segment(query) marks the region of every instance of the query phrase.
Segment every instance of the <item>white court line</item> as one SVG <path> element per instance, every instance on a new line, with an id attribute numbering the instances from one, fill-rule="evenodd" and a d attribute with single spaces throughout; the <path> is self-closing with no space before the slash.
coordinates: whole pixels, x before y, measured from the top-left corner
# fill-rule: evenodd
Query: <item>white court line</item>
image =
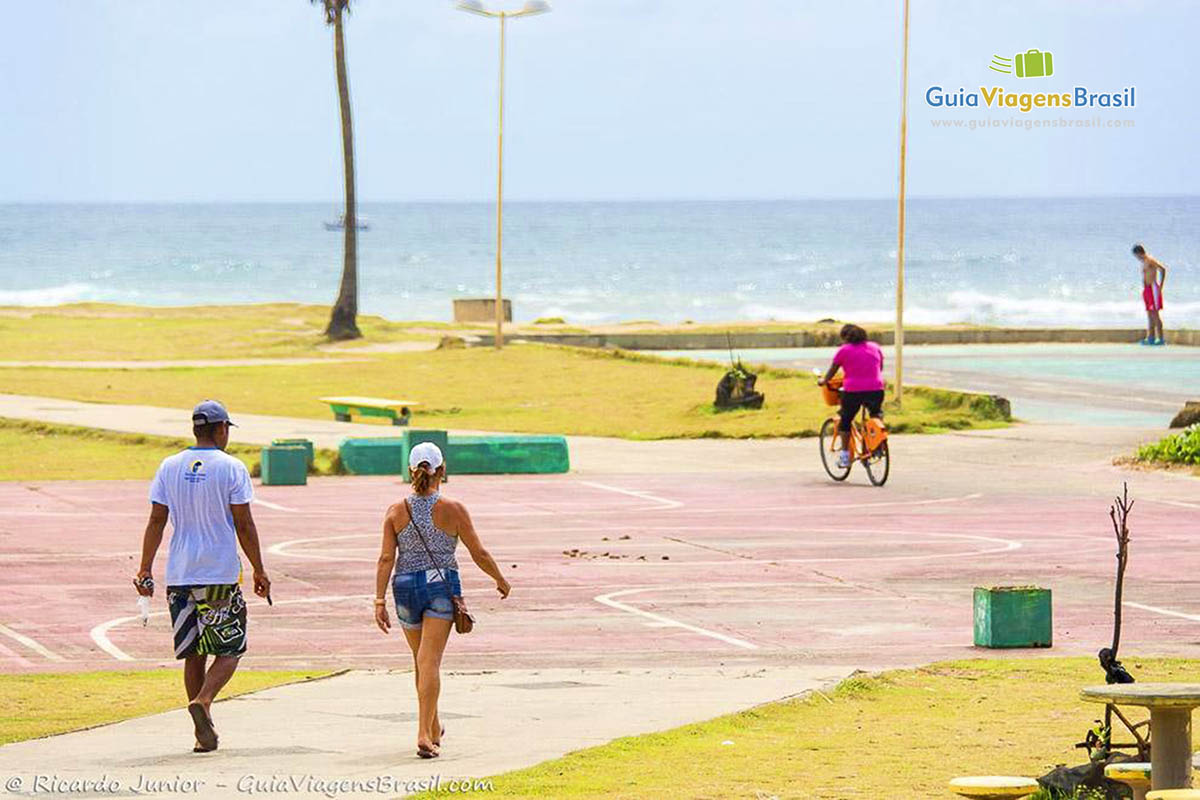
<path id="1" fill-rule="evenodd" d="M 67 660 L 51 651 L 35 640 L 0 623 L 0 634 L 7 636 L 17 642 L 32 650 L 50 661 L 61 662 Z"/>
<path id="2" fill-rule="evenodd" d="M 291 552 L 293 546 L 378 537 L 376 533 L 291 539 L 271 545 L 267 550 L 269 554 L 287 558 L 329 561 L 375 562 L 377 558 L 343 555 L 344 550 L 318 552 Z M 908 532 L 871 529 L 809 529 L 772 527 L 758 529 L 764 532 L 775 532 L 802 535 L 827 533 L 840 535 L 857 534 L 882 537 L 895 536 L 897 542 L 908 544 L 928 544 L 933 542 L 922 539 L 916 540 L 905 538 Z M 1024 545 L 1007 539 L 979 535 L 927 532 L 923 536 L 958 538 L 1004 543 L 1006 547 L 973 552 L 981 554 L 1019 549 Z M 676 533 L 700 531 L 730 531 L 729 526 L 690 526 L 638 526 L 638 532 L 665 531 Z M 561 543 L 536 543 L 532 544 L 502 546 L 494 551 L 500 555 L 515 551 L 561 550 Z M 668 546 L 662 543 L 618 539 L 594 543 L 595 547 L 613 547 L 648 548 Z M 554 528 L 555 533 L 612 533 L 623 528 Z M 791 540 L 730 540 L 730 545 L 786 542 Z M 890 540 L 873 539 L 861 544 L 874 546 L 883 543 L 894 543 Z M 907 556 L 902 558 L 951 557 L 955 554 Z M 878 560 L 885 557 L 869 557 L 831 560 Z M 363 552 L 368 548 L 352 548 L 352 552 Z M 757 563 L 775 562 L 781 559 L 766 559 Z M 719 562 L 684 562 L 691 564 Z M 676 540 L 676 544 L 693 544 Z M 796 559 L 782 559 L 789 562 Z M 809 539 L 806 544 L 813 544 Z"/>
<path id="3" fill-rule="evenodd" d="M 858 558 L 846 557 L 782 558 L 765 558 L 755 559 L 734 557 L 718 561 L 697 561 L 687 560 L 665 561 L 631 561 L 627 559 L 593 559 L 586 563 L 601 565 L 625 565 L 637 567 L 664 566 L 686 567 L 695 566 L 729 566 L 734 565 L 836 563 L 853 562 L 859 563 L 903 561 L 928 561 L 986 555 L 1012 551 L 1023 548 L 1022 542 L 994 537 L 975 535 L 925 532 L 925 536 L 972 540 L 988 543 L 993 542 L 1001 546 L 978 550 L 944 553 L 920 554 L 897 556 L 869 556 Z"/>
<path id="4" fill-rule="evenodd" d="M 757 645 L 746 641 L 685 623 L 622 603 L 611 598 L 664 588 L 662 587 L 644 587 L 619 591 L 594 597 L 593 600 L 609 607 L 645 618 L 662 627 L 677 627 L 745 649 L 759 649 Z"/>
<path id="5" fill-rule="evenodd" d="M 737 556 L 721 561 L 631 561 L 623 559 L 589 559 L 587 563 L 647 566 L 697 566 L 739 564 L 818 563 L 883 561 L 934 560 L 1006 552 L 1023 548 L 1023 542 L 992 536 L 924 531 L 921 535 L 925 537 L 960 539 L 996 544 L 1001 546 L 962 552 L 893 556 L 786 558 L 766 558 L 754 559 Z M 376 558 L 316 553 L 291 552 L 289 548 L 298 545 L 374 537 L 378 534 L 348 534 L 336 536 L 301 538 L 277 543 L 267 548 L 269 554 L 287 558 L 333 562 L 350 562 L 373 563 Z M 823 534 L 854 534 L 904 537 L 907 532 L 872 529 L 823 529 L 767 528 L 762 530 L 802 535 Z M 640 531 L 662 530 L 678 533 L 699 530 L 729 531 L 728 526 L 687 526 L 683 529 L 678 526 L 639 527 Z M 546 548 L 561 549 L 559 544 L 536 544 L 497 548 L 495 552 L 501 555 L 518 549 L 525 550 Z M 559 532 L 614 532 L 612 528 L 555 529 Z M 596 543 L 597 548 L 606 544 L 618 548 L 623 544 L 622 539 L 605 543 Z"/>
<path id="6" fill-rule="evenodd" d="M 601 515 L 610 517 L 615 513 L 676 510 L 689 514 L 745 514 L 745 509 L 726 506 L 710 508 L 699 508 L 651 494 L 581 480 L 579 484 L 627 495 L 659 504 L 647 508 L 628 507 L 598 508 L 594 505 L 579 503 L 550 508 L 544 507 L 506 511 L 482 509 L 471 512 L 474 518 L 522 518 Z M 756 511 L 800 511 L 833 509 L 838 510 L 925 506 L 961 502 L 981 498 L 982 492 L 960 496 L 920 500 L 866 502 L 862 503 L 835 503 L 819 505 L 797 503 L 792 505 L 755 507 Z M 287 512 L 302 513 L 308 517 L 359 517 L 382 518 L 382 511 L 351 508 L 332 510 L 322 508 L 304 509 L 281 508 Z M 92 512 L 14 512 L 0 511 L 1 515 L 95 517 Z M 118 514 L 105 515 L 141 517 L 140 514 Z"/>
<path id="7" fill-rule="evenodd" d="M 256 504 L 274 510 L 283 512 L 300 513 L 299 510 L 267 501 L 256 496 L 253 501 Z"/>
<path id="8" fill-rule="evenodd" d="M 1180 618 L 1196 622 L 1200 622 L 1200 615 L 1193 615 L 1175 611 L 1137 603 L 1126 601 L 1121 605 L 1163 615 Z"/>
<path id="9" fill-rule="evenodd" d="M 591 481 L 580 481 L 581 485 L 625 495 L 659 504 L 657 506 L 647 510 L 661 510 L 682 508 L 684 503 L 659 497 L 646 492 L 625 489 Z M 621 511 L 636 511 L 641 509 L 621 509 Z"/>
<path id="10" fill-rule="evenodd" d="M 1200 509 L 1200 504 L 1188 503 L 1188 502 L 1172 500 L 1165 500 L 1149 499 L 1149 502 L 1151 502 L 1185 508 Z"/>
<path id="11" fill-rule="evenodd" d="M 786 506 L 755 506 L 753 511 L 772 511 L 789 510 L 802 511 L 830 509 L 857 509 L 891 507 L 904 507 L 934 505 L 960 502 L 982 498 L 983 493 L 973 493 L 968 495 L 922 500 L 896 501 L 886 501 L 859 503 L 842 503 L 821 505 L 807 504 L 798 504 Z M 697 513 L 713 513 L 724 509 L 688 509 Z M 738 508 L 737 513 L 745 513 L 745 509 Z"/>
<path id="12" fill-rule="evenodd" d="M 140 616 L 128 616 L 112 619 L 94 626 L 89 633 L 90 638 L 102 650 L 118 661 L 133 661 L 137 660 L 130 656 L 109 640 L 108 632 L 117 626 L 140 619 Z M 329 602 L 336 602 L 346 600 L 369 599 L 371 595 L 360 594 L 358 595 L 347 595 L 329 596 L 273 601 L 276 606 L 284 605 Z M 169 611 L 156 611 L 150 613 L 148 617 L 160 617 L 168 615 Z M 253 604 L 253 607 L 267 607 L 266 601 Z"/>

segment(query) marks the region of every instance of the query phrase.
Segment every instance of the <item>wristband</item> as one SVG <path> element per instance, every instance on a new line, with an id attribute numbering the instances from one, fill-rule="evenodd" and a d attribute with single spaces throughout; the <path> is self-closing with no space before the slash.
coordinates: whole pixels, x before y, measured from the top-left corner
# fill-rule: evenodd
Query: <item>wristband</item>
<path id="1" fill-rule="evenodd" d="M 374 602 L 376 606 L 386 606 L 386 598 L 375 598 Z"/>

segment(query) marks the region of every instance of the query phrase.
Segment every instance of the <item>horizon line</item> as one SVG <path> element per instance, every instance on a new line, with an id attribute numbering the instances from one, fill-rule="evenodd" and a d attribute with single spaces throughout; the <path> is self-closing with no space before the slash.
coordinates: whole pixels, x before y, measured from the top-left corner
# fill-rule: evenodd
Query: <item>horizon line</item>
<path id="1" fill-rule="evenodd" d="M 840 195 L 814 196 L 735 197 L 707 197 L 693 198 L 668 196 L 651 198 L 505 198 L 505 204 L 649 204 L 670 204 L 693 203 L 699 204 L 770 203 L 862 201 L 897 201 L 896 195 Z M 27 206 L 206 206 L 229 205 L 327 205 L 336 208 L 341 206 L 341 200 L 308 199 L 193 199 L 189 200 L 0 200 L 0 207 Z M 1062 194 L 990 194 L 968 195 L 938 194 L 909 195 L 906 200 L 998 200 L 1021 199 L 1067 200 L 1094 199 L 1183 199 L 1200 198 L 1200 193 L 1170 192 L 1164 193 Z M 359 206 L 383 205 L 495 205 L 495 198 L 474 199 L 458 198 L 423 198 L 419 199 L 376 199 L 359 201 Z"/>

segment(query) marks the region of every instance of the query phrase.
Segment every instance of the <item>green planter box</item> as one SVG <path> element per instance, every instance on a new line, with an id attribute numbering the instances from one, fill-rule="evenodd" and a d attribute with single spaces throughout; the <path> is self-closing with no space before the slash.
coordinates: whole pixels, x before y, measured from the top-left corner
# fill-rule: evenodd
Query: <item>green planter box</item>
<path id="1" fill-rule="evenodd" d="M 403 437 L 388 438 L 369 438 L 363 439 L 349 438 L 342 441 L 339 447 L 339 452 L 343 467 L 352 475 L 399 475 L 406 471 L 407 448 L 406 441 Z"/>
<path id="2" fill-rule="evenodd" d="M 436 443 L 445 455 L 448 451 L 446 431 L 426 430 L 408 430 L 398 437 L 360 438 L 349 438 L 342 441 L 339 447 L 339 452 L 343 466 L 349 473 L 357 475 L 408 475 L 408 454 L 417 443 L 428 441 Z"/>
<path id="3" fill-rule="evenodd" d="M 512 435 L 508 436 L 456 436 L 451 438 L 446 456 L 449 470 L 452 474 L 535 474 L 564 473 L 569 471 L 569 459 L 567 443 L 563 436 Z"/>
<path id="4" fill-rule="evenodd" d="M 314 465 L 314 445 L 310 440 L 304 439 L 276 439 L 272 441 L 272 446 L 289 447 L 301 447 L 306 450 L 308 467 L 311 469 Z"/>
<path id="5" fill-rule="evenodd" d="M 272 446 L 262 448 L 261 455 L 261 481 L 263 485 L 307 485 L 308 459 L 306 448 L 299 446 Z"/>
<path id="6" fill-rule="evenodd" d="M 516 435 L 500 436 L 462 436 L 448 437 L 445 431 L 412 430 L 398 438 L 344 439 L 339 448 L 342 464 L 349 473 L 359 475 L 408 475 L 408 453 L 418 442 L 431 441 L 440 447 L 445 455 L 448 474 L 530 474 L 563 473 L 570 471 L 566 439 L 560 436 Z"/>
<path id="7" fill-rule="evenodd" d="M 976 587 L 974 591 L 974 642 L 976 646 L 990 648 L 1027 648 L 1052 646 L 1052 606 L 1050 590 L 1037 587 L 1025 586 L 1021 587 Z"/>
<path id="8" fill-rule="evenodd" d="M 413 429 L 405 432 L 404 437 L 407 446 L 404 451 L 402 473 L 407 475 L 409 469 L 408 456 L 412 448 L 422 442 L 431 442 L 438 446 L 444 457 L 448 457 L 448 436 L 446 431 L 438 430 L 429 430 Z M 453 466 L 447 459 L 447 475 L 453 470 Z"/>

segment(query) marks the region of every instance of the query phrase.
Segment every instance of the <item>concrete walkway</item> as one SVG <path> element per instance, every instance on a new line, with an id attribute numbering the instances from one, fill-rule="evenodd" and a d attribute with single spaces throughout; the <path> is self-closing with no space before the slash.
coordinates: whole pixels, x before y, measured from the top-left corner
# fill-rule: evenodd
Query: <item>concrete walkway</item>
<path id="1" fill-rule="evenodd" d="M 985 464 L 994 476 L 1002 476 L 1010 485 L 1034 491 L 1088 484 L 1087 471 L 1078 467 L 1110 467 L 1113 457 L 1131 454 L 1138 444 L 1160 438 L 1167 430 L 1159 428 L 1021 425 L 1006 429 L 974 431 L 934 436 L 924 435 L 895 436 L 893 450 L 904 454 L 905 466 L 894 473 L 891 486 L 910 478 L 952 490 L 977 491 L 977 469 Z M 599 437 L 569 436 L 572 472 L 613 474 L 658 472 L 682 474 L 729 471 L 821 473 L 814 439 L 700 439 L 637 441 Z M 182 438 L 190 437 L 190 410 L 137 405 L 88 403 L 47 397 L 0 394 L 0 417 L 20 419 Z M 308 438 L 319 448 L 335 449 L 346 437 L 386 437 L 402 435 L 403 428 L 387 425 L 243 414 L 232 408 L 230 414 L 238 425 L 232 431 L 233 442 L 265 445 L 278 438 Z M 451 430 L 455 434 L 485 433 L 477 431 Z M 956 464 L 970 469 L 949 469 Z"/>
<path id="2" fill-rule="evenodd" d="M 0 394 L 0 417 L 91 427 L 121 432 L 138 433 L 184 438 L 191 438 L 190 409 L 175 409 L 152 406 L 90 403 L 54 398 Z M 234 443 L 267 444 L 278 438 L 306 438 L 312 440 L 317 447 L 335 449 L 345 437 L 389 437 L 402 435 L 403 428 L 389 425 L 335 422 L 331 417 L 327 420 L 292 418 L 238 413 L 235 407 L 229 412 L 236 425 L 230 434 Z"/>
<path id="3" fill-rule="evenodd" d="M 0 368 L 24 368 L 146 370 L 192 368 L 248 367 L 265 366 L 289 366 L 338 363 L 366 360 L 361 358 L 302 358 L 252 358 L 228 359 L 160 360 L 102 360 L 80 361 L 60 360 L 0 361 Z"/>
<path id="4" fill-rule="evenodd" d="M 212 710 L 223 744 L 217 754 L 192 754 L 192 725 L 184 709 L 56 737 L 0 747 L 0 778 L 11 796 L 78 796 L 85 793 L 37 790 L 34 776 L 53 776 L 61 781 L 106 779 L 116 791 L 98 791 L 85 796 L 148 794 L 155 797 L 224 798 L 260 794 L 296 797 L 393 797 L 421 787 L 411 783 L 440 775 L 443 782 L 464 778 L 478 779 L 534 764 L 619 737 L 667 729 L 832 685 L 850 673 L 843 667 L 713 668 L 602 671 L 573 669 L 484 671 L 443 675 L 442 720 L 447 730 L 441 758 L 430 762 L 415 757 L 415 704 L 411 672 L 358 671 L 323 680 L 280 687 L 218 703 Z M 366 789 L 372 780 L 393 782 L 390 792 Z M 322 784 L 357 782 L 326 795 Z M 287 782 L 288 789 L 264 790 L 274 781 Z"/>

